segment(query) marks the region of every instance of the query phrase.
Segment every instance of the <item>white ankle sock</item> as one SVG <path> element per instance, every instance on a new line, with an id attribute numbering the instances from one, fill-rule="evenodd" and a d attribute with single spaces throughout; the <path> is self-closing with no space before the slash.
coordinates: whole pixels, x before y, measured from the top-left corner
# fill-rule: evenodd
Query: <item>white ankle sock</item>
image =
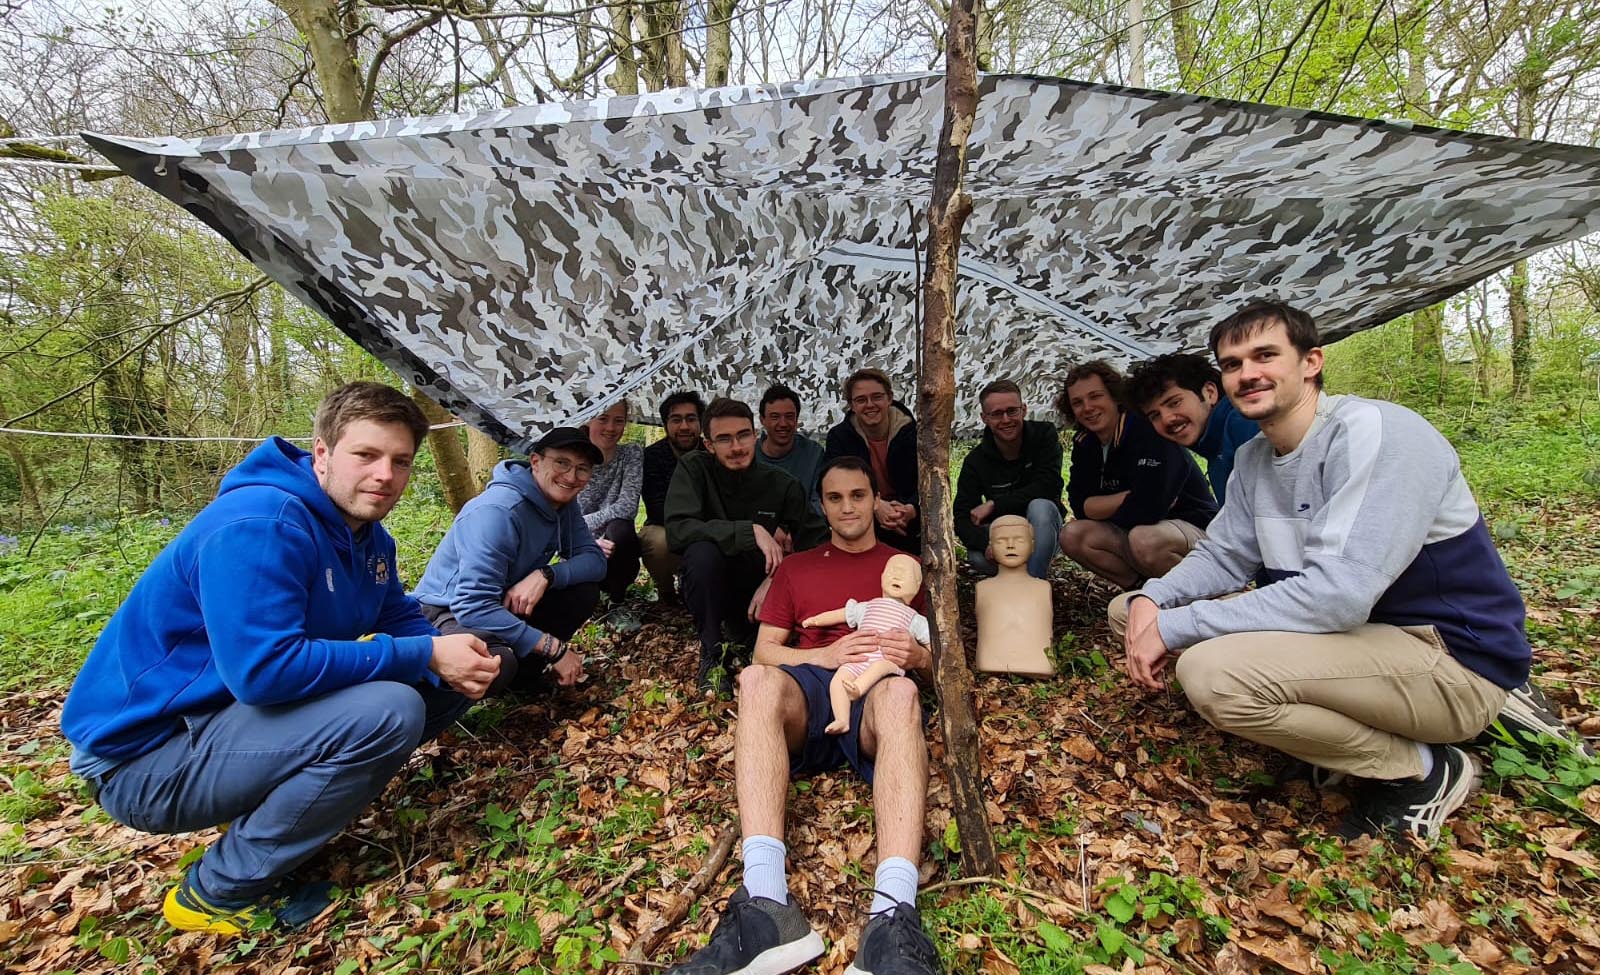
<path id="1" fill-rule="evenodd" d="M 748 893 L 753 897 L 764 897 L 782 903 L 788 903 L 786 872 L 786 847 L 782 840 L 773 837 L 757 835 L 746 838 L 741 846 L 744 865 L 744 884 Z"/>
<path id="2" fill-rule="evenodd" d="M 891 857 L 882 861 L 877 868 L 874 881 L 875 895 L 869 912 L 875 914 L 894 907 L 898 902 L 915 905 L 918 880 L 918 871 L 915 864 L 903 857 Z"/>
<path id="3" fill-rule="evenodd" d="M 1435 761 L 1431 746 L 1421 742 L 1414 742 L 1420 756 L 1422 764 L 1421 774 L 1416 778 L 1420 780 L 1425 779 L 1432 773 Z"/>

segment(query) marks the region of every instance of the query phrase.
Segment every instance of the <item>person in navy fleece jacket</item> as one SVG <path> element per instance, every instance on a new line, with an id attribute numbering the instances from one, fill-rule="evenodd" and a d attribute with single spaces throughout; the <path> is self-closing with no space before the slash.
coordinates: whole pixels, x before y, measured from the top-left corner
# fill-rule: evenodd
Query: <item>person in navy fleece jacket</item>
<path id="1" fill-rule="evenodd" d="M 108 623 L 75 681 L 63 709 L 62 729 L 73 746 L 71 769 L 87 781 L 111 818 L 137 829 L 165 834 L 231 824 L 167 896 L 163 914 L 178 928 L 236 934 L 249 928 L 282 878 L 327 842 L 376 796 L 422 740 L 445 726 L 486 691 L 500 665 L 475 636 L 440 637 L 400 584 L 394 542 L 378 522 L 399 501 L 428 423 L 414 404 L 397 390 L 375 383 L 352 383 L 329 394 L 317 411 L 315 447 L 309 453 L 275 437 L 261 444 L 224 478 L 218 496 L 157 556 Z M 282 920 L 309 920 L 326 901 L 328 885 L 312 885 L 290 898 L 298 915 L 280 914 Z"/>
<path id="2" fill-rule="evenodd" d="M 1218 507 L 1202 472 L 1186 450 L 1159 436 L 1142 415 L 1125 409 L 1122 376 L 1104 361 L 1092 360 L 1074 367 L 1065 378 L 1057 409 L 1079 428 L 1073 440 L 1066 496 L 1074 518 L 1060 530 L 1062 553 L 1121 588 L 1131 588 L 1141 579 L 1161 576 L 1179 562 L 1199 542 Z"/>
<path id="3" fill-rule="evenodd" d="M 597 607 L 607 562 L 575 501 L 603 458 L 584 430 L 564 426 L 551 431 L 535 445 L 528 462 L 505 461 L 496 466 L 489 485 L 460 510 L 413 593 L 434 625 L 443 633 L 469 632 L 481 637 L 501 662 L 500 674 L 489 693 L 536 688 L 549 666 L 563 687 L 583 679 L 583 656 L 568 642 Z"/>

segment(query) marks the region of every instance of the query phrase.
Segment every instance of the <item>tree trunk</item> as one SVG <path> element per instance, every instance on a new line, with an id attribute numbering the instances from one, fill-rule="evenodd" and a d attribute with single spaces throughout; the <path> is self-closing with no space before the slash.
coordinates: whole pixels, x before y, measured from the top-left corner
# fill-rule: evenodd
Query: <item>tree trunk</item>
<path id="1" fill-rule="evenodd" d="M 466 459 L 474 488 L 472 494 L 474 496 L 486 487 L 492 475 L 494 466 L 502 459 L 501 447 L 494 439 L 469 425 L 467 429 Z"/>
<path id="2" fill-rule="evenodd" d="M 619 2 L 609 8 L 615 55 L 615 67 L 613 72 L 606 77 L 606 81 L 613 91 L 620 95 L 637 95 L 639 91 L 639 74 L 632 26 L 634 13 L 632 5 L 626 2 Z"/>
<path id="3" fill-rule="evenodd" d="M 720 87 L 728 84 L 731 59 L 731 21 L 737 7 L 737 0 L 710 0 L 708 8 L 705 74 L 707 87 Z"/>
<path id="4" fill-rule="evenodd" d="M 21 443 L 21 438 L 10 435 L 0 435 L 0 448 L 12 461 L 17 470 L 21 502 L 25 513 L 36 523 L 43 521 L 43 513 L 38 486 L 31 464 Z M 0 425 L 6 425 L 9 417 L 4 402 L 0 400 Z"/>
<path id="5" fill-rule="evenodd" d="M 1436 385 L 1437 400 L 1442 403 L 1447 387 L 1447 373 L 1442 344 L 1444 311 L 1444 305 L 1440 303 L 1413 312 L 1411 316 L 1413 367 L 1434 378 Z"/>
<path id="6" fill-rule="evenodd" d="M 307 41 L 330 122 L 345 123 L 365 120 L 369 116 L 370 93 L 365 91 L 357 60 L 352 25 L 341 15 L 337 0 L 273 0 L 287 14 Z M 447 502 L 456 512 L 477 493 L 474 477 L 456 431 L 452 428 L 431 431 L 428 440 Z M 433 424 L 449 422 L 455 418 L 419 391 L 412 396 Z"/>
<path id="7" fill-rule="evenodd" d="M 1145 43 L 1146 28 L 1144 0 L 1129 0 L 1127 7 L 1129 20 L 1128 41 L 1130 56 L 1129 82 L 1133 87 L 1146 87 Z"/>
<path id="8" fill-rule="evenodd" d="M 1437 121 L 1431 115 L 1427 85 L 1426 62 L 1428 51 L 1428 5 L 1420 3 L 1402 14 L 1400 20 L 1405 33 L 1404 50 L 1407 72 L 1403 91 L 1406 117 L 1418 123 L 1433 124 Z M 1442 343 L 1444 310 L 1443 303 L 1411 313 L 1413 367 L 1436 377 L 1437 395 L 1441 403 L 1446 390 L 1447 374 Z"/>
<path id="9" fill-rule="evenodd" d="M 1511 344 L 1512 391 L 1514 397 L 1521 398 L 1527 395 L 1531 384 L 1532 358 L 1528 305 L 1528 262 L 1520 259 L 1514 265 L 1507 283 Z M 1542 69 L 1525 67 L 1519 74 L 1515 93 L 1517 137 L 1525 139 L 1532 139 L 1537 99 L 1544 80 Z"/>
<path id="10" fill-rule="evenodd" d="M 436 469 L 447 504 L 458 513 L 464 504 L 478 493 L 478 486 L 473 479 L 468 460 L 454 427 L 429 431 L 428 442 L 433 453 Z M 413 391 L 412 398 L 427 418 L 430 424 L 435 425 L 453 422 L 455 418 L 446 410 L 420 391 Z"/>
<path id="11" fill-rule="evenodd" d="M 977 106 L 974 0 L 953 0 L 949 13 L 946 50 L 946 107 L 937 157 L 929 219 L 929 237 L 924 299 L 923 367 L 919 391 L 919 487 L 932 626 L 934 667 L 945 748 L 944 763 L 961 840 L 961 864 L 967 876 L 994 875 L 999 867 L 984 800 L 972 679 L 962 639 L 955 583 L 955 563 L 949 490 L 949 447 L 954 410 L 956 275 L 961 228 L 973 205 L 962 184 L 968 144 Z"/>
<path id="12" fill-rule="evenodd" d="M 330 123 L 342 123 L 364 120 L 368 115 L 367 103 L 357 62 L 354 38 L 348 34 L 336 0 L 274 0 L 275 5 L 285 12 L 305 39 L 312 55 L 313 69 L 319 83 Z"/>
<path id="13" fill-rule="evenodd" d="M 1169 9 L 1174 39 L 1174 52 L 1178 73 L 1178 88 L 1185 91 L 1188 79 L 1192 77 L 1198 44 L 1195 23 L 1190 14 L 1189 0 L 1170 0 Z"/>
<path id="14" fill-rule="evenodd" d="M 987 72 L 994 70 L 996 47 L 997 23 L 1000 18 L 998 12 L 991 9 L 986 0 L 976 0 L 975 6 L 976 30 L 976 67 L 978 71 Z M 996 6 L 1004 5 L 1004 0 L 996 0 Z"/>

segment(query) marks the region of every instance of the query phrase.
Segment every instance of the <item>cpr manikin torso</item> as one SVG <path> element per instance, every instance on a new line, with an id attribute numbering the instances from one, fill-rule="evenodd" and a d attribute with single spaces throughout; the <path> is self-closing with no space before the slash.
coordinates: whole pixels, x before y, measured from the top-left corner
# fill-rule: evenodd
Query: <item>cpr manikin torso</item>
<path id="1" fill-rule="evenodd" d="M 982 672 L 1048 677 L 1056 674 L 1046 652 L 1051 643 L 1053 625 L 1050 582 L 1032 577 L 1025 566 L 1033 550 L 1033 530 L 1028 520 L 1018 516 L 1001 516 L 990 525 L 990 547 L 998 575 L 976 585 L 976 610 L 978 629 L 977 669 Z"/>

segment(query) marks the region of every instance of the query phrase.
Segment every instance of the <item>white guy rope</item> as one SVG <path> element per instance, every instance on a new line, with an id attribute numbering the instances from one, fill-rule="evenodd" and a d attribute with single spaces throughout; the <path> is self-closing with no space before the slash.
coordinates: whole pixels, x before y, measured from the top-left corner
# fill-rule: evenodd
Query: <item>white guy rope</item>
<path id="1" fill-rule="evenodd" d="M 84 432 L 46 431 L 5 427 L 0 427 L 0 434 L 26 435 L 73 439 L 94 439 L 171 442 L 221 442 L 258 443 L 269 438 L 265 436 L 259 437 L 202 436 L 202 437 L 125 435 Z M 465 426 L 464 420 L 432 425 L 430 431 Z M 281 439 L 293 442 L 311 441 L 313 436 L 281 437 Z"/>

